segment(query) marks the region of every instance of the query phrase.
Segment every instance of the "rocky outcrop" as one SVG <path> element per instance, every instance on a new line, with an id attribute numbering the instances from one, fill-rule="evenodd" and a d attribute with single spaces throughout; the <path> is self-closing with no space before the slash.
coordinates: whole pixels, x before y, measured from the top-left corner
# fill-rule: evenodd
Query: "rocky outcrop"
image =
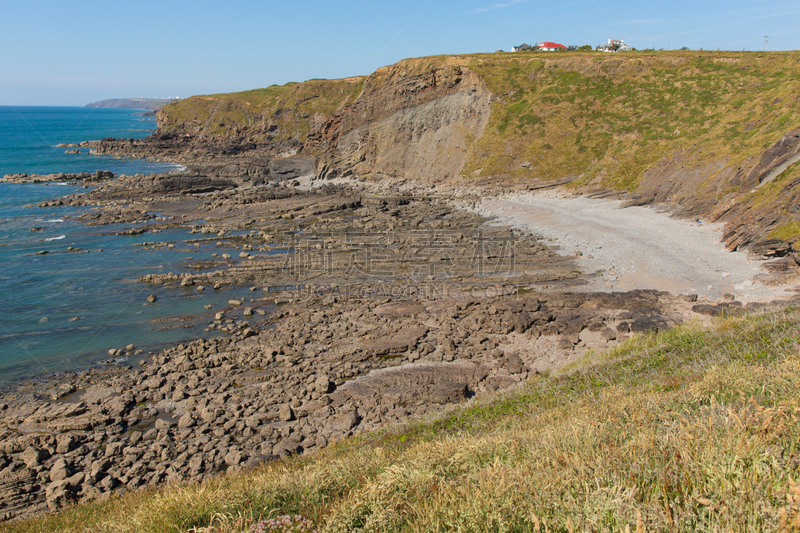
<path id="1" fill-rule="evenodd" d="M 2 181 L 9 183 L 36 183 L 59 182 L 74 182 L 97 183 L 106 180 L 115 179 L 115 174 L 109 171 L 97 171 L 92 173 L 87 172 L 75 173 L 57 173 L 44 175 L 23 173 L 19 174 L 7 174 L 3 176 Z"/>
<path id="2" fill-rule="evenodd" d="M 749 173 L 747 179 L 743 185 L 743 190 L 746 191 L 750 188 L 762 186 L 776 178 L 782 172 L 786 170 L 788 166 L 800 160 L 800 128 L 785 135 L 771 147 L 762 153 L 759 161 L 752 169 Z"/>
<path id="3" fill-rule="evenodd" d="M 430 404 L 445 404 L 459 402 L 472 395 L 480 382 L 489 374 L 490 368 L 467 362 L 454 362 L 450 363 L 416 363 L 393 368 L 375 370 L 365 376 L 343 384 L 338 394 L 358 399 L 364 402 L 405 405 Z"/>
<path id="4" fill-rule="evenodd" d="M 172 194 L 176 193 L 185 194 L 199 194 L 235 188 L 236 184 L 232 180 L 210 178 L 206 176 L 192 176 L 179 175 L 175 176 L 169 176 L 159 181 L 159 187 L 154 192 L 165 194 Z"/>
<path id="5" fill-rule="evenodd" d="M 10 518 L 45 510 L 55 511 L 77 501 L 87 501 L 121 490 L 130 491 L 163 483 L 202 479 L 294 454 L 313 451 L 351 435 L 412 419 L 487 392 L 516 386 L 543 369 L 572 360 L 591 346 L 608 346 L 624 340 L 627 332 L 660 329 L 676 323 L 670 310 L 675 298 L 652 290 L 609 295 L 572 293 L 501 296 L 487 301 L 436 301 L 392 302 L 380 300 L 308 298 L 252 320 L 232 309 L 214 321 L 222 336 L 174 346 L 152 355 L 128 372 L 87 371 L 43 383 L 35 383 L 3 397 L 0 436 L 0 518 Z M 359 339 L 389 338 L 390 349 L 365 349 Z M 69 398 L 48 391 L 68 383 Z M 262 313 L 268 304 L 260 300 L 252 302 Z"/>
<path id="6" fill-rule="evenodd" d="M 187 271 L 146 273 L 138 281 L 149 285 L 143 305 L 164 305 L 170 292 L 225 291 L 227 305 L 208 306 L 207 337 L 145 355 L 133 345 L 109 350 L 109 357 L 128 361 L 137 354 L 145 358 L 132 369 L 113 365 L 23 383 L 0 397 L 0 518 L 11 518 L 164 483 L 202 480 L 294 454 L 312 452 L 354 434 L 406 422 L 486 393 L 518 386 L 541 372 L 568 364 L 592 349 L 603 350 L 625 341 L 631 335 L 662 331 L 692 316 L 741 312 L 748 307 L 734 301 L 714 303 L 647 290 L 618 293 L 575 293 L 585 279 L 571 257 L 560 256 L 534 236 L 515 233 L 430 195 L 428 187 L 351 187 L 320 180 L 306 188 L 286 180 L 262 186 L 236 186 L 246 178 L 179 174 L 119 177 L 81 194 L 57 200 L 63 205 L 94 206 L 80 217 L 88 224 L 131 224 L 130 232 L 181 227 L 195 235 L 186 244 L 215 243 L 211 257 L 187 263 Z M 512 270 L 487 264 L 502 255 L 502 244 L 515 242 Z M 774 272 L 795 275 L 800 268 L 792 255 L 774 261 Z M 268 167 L 289 174 L 312 164 L 301 156 L 285 167 Z M 446 198 L 475 199 L 470 191 L 451 189 Z M 775 242 L 762 250 L 777 256 L 786 248 Z M 142 250 L 169 247 L 170 243 L 141 242 Z"/>
<path id="7" fill-rule="evenodd" d="M 723 237 L 728 247 L 734 249 L 749 247 L 754 254 L 769 257 L 783 256 L 790 252 L 792 243 L 800 241 L 800 233 L 790 232 L 781 239 L 770 238 L 771 232 L 797 221 L 800 217 L 800 191 L 797 186 L 800 182 L 800 174 L 795 167 L 800 160 L 800 130 L 794 130 L 781 138 L 761 154 L 758 161 L 747 170 L 741 168 L 731 182 L 740 186 L 740 196 L 726 199 L 714 209 L 714 219 L 726 222 L 725 232 Z"/>
<path id="8" fill-rule="evenodd" d="M 310 178 L 316 176 L 316 159 L 306 156 L 293 156 L 279 159 L 257 159 L 230 163 L 218 169 L 209 169 L 209 174 L 225 178 L 236 178 L 249 181 L 254 185 L 261 185 L 292 180 L 299 178 Z"/>

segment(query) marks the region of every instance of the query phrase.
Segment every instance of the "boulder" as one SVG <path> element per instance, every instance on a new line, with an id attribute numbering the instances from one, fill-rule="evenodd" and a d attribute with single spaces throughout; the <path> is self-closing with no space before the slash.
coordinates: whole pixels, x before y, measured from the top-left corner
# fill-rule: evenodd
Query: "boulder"
<path id="1" fill-rule="evenodd" d="M 427 328 L 409 328 L 393 334 L 384 336 L 377 339 L 360 341 L 366 353 L 373 354 L 378 356 L 398 354 L 403 353 L 414 348 L 420 339 L 427 334 Z"/>
<path id="2" fill-rule="evenodd" d="M 50 457 L 49 451 L 38 447 L 30 446 L 22 453 L 21 458 L 28 468 L 32 468 L 40 465 L 44 461 Z"/>
<path id="3" fill-rule="evenodd" d="M 612 328 L 606 327 L 605 327 L 600 331 L 601 337 L 606 341 L 616 340 L 617 336 L 617 332 L 615 332 Z"/>
<path id="4" fill-rule="evenodd" d="M 229 466 L 238 466 L 245 462 L 247 458 L 246 454 L 241 451 L 237 450 L 232 450 L 226 454 L 224 459 L 225 463 Z"/>
<path id="5" fill-rule="evenodd" d="M 283 439 L 273 447 L 272 454 L 283 458 L 300 452 L 302 449 L 299 443 L 287 438 L 288 439 Z"/>
<path id="6" fill-rule="evenodd" d="M 471 363 L 463 362 L 451 363 L 416 363 L 372 371 L 367 375 L 348 382 L 337 389 L 337 394 L 341 392 L 362 400 L 369 400 L 373 402 L 415 405 L 419 403 L 449 403 L 461 401 L 469 395 L 470 387 L 475 387 L 485 376 L 485 370 Z"/>
<path id="7" fill-rule="evenodd" d="M 291 406 L 287 404 L 285 404 L 280 407 L 279 412 L 279 419 L 286 422 L 291 421 L 295 419 L 295 414 Z"/>
<path id="8" fill-rule="evenodd" d="M 422 305 L 416 302 L 395 302 L 381 305 L 375 308 L 373 312 L 378 316 L 385 317 L 393 317 L 414 316 L 425 311 Z"/>
<path id="9" fill-rule="evenodd" d="M 175 424 L 171 422 L 160 418 L 155 421 L 155 429 L 160 430 L 168 430 Z"/>
<path id="10" fill-rule="evenodd" d="M 558 347 L 563 350 L 571 350 L 573 349 L 575 344 L 569 336 L 565 336 L 560 339 L 558 343 Z"/>
<path id="11" fill-rule="evenodd" d="M 72 475 L 72 473 L 68 467 L 65 460 L 63 458 L 59 458 L 53 465 L 50 470 L 49 475 L 49 479 L 54 482 L 66 479 Z"/>
<path id="12" fill-rule="evenodd" d="M 190 428 L 196 425 L 196 421 L 195 420 L 190 413 L 186 413 L 178 420 L 178 429 L 185 429 Z"/>
<path id="13" fill-rule="evenodd" d="M 335 387 L 333 382 L 326 376 L 322 375 L 317 378 L 314 383 L 314 390 L 319 393 L 324 394 L 330 393 L 333 389 Z"/>
<path id="14" fill-rule="evenodd" d="M 108 458 L 102 458 L 95 461 L 91 464 L 90 471 L 90 475 L 92 479 L 97 479 L 109 469 L 112 465 L 112 461 Z"/>
<path id="15" fill-rule="evenodd" d="M 347 432 L 358 426 L 361 421 L 361 417 L 354 410 L 349 412 L 343 413 L 337 416 L 333 419 L 331 424 L 336 432 Z"/>
<path id="16" fill-rule="evenodd" d="M 74 495 L 70 489 L 70 485 L 68 480 L 64 479 L 63 480 L 55 481 L 48 485 L 45 495 L 48 508 L 54 512 L 66 506 L 74 500 Z"/>
<path id="17" fill-rule="evenodd" d="M 205 468 L 205 460 L 202 454 L 198 454 L 193 456 L 192 456 L 188 463 L 190 475 L 195 476 L 202 474 Z"/>
<path id="18" fill-rule="evenodd" d="M 77 448 L 78 444 L 76 439 L 74 435 L 70 434 L 61 435 L 57 440 L 56 453 L 61 454 L 65 454 L 70 452 Z"/>
<path id="19" fill-rule="evenodd" d="M 632 322 L 630 326 L 631 331 L 635 333 L 654 333 L 668 330 L 670 326 L 668 322 L 664 317 L 658 316 L 651 317 L 639 317 Z"/>
<path id="20" fill-rule="evenodd" d="M 503 367 L 510 373 L 514 374 L 518 374 L 528 370 L 523 361 L 518 354 L 505 354 L 503 362 Z"/>

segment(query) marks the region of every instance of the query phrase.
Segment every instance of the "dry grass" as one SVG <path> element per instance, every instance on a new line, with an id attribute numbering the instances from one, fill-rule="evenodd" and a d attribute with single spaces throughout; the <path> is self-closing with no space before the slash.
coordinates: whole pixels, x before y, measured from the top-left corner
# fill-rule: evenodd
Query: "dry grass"
<path id="1" fill-rule="evenodd" d="M 465 405 L 446 416 L 400 430 L 390 430 L 340 443 L 319 455 L 277 463 L 258 470 L 197 485 L 175 487 L 117 498 L 105 503 L 70 509 L 60 515 L 7 527 L 9 531 L 179 531 L 211 527 L 213 531 L 235 531 L 260 518 L 298 513 L 314 521 L 319 531 L 733 531 L 797 530 L 800 525 L 800 488 L 795 483 L 800 463 L 800 311 L 718 320 L 709 328 L 691 324 L 655 337 L 636 338 L 620 349 L 592 358 L 559 375 L 541 377 L 518 391 Z"/>

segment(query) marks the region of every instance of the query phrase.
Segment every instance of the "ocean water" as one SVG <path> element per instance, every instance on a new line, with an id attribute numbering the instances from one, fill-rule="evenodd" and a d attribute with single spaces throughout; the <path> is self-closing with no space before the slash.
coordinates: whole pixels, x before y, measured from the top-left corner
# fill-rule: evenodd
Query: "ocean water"
<path id="1" fill-rule="evenodd" d="M 147 161 L 118 159 L 88 155 L 88 148 L 82 148 L 80 154 L 65 154 L 66 148 L 56 146 L 61 143 L 76 143 L 89 140 L 98 140 L 106 137 L 125 138 L 144 138 L 153 133 L 156 126 L 155 117 L 136 116 L 144 111 L 113 109 L 96 109 L 73 107 L 18 107 L 0 106 L 0 176 L 16 173 L 43 174 L 62 172 L 69 173 L 103 170 L 126 174 L 163 172 L 175 169 L 176 165 Z"/>
<path id="2" fill-rule="evenodd" d="M 122 228 L 113 226 L 87 226 L 74 219 L 84 208 L 62 207 L 37 208 L 35 203 L 83 190 L 63 184 L 0 184 L 0 388 L 12 380 L 89 367 L 109 358 L 108 351 L 134 344 L 146 352 L 182 341 L 214 334 L 203 332 L 216 312 L 225 308 L 229 297 L 253 295 L 207 289 L 201 293 L 192 288 L 172 289 L 135 282 L 138 277 L 150 273 L 187 272 L 193 262 L 213 259 L 211 254 L 225 251 L 212 242 L 197 247 L 175 242 L 173 248 L 136 245 L 148 242 L 170 242 L 202 236 L 191 232 L 191 226 L 135 236 L 109 235 Z M 142 121 L 130 110 L 95 110 L 79 108 L 0 108 L 0 174 L 70 172 L 105 170 L 130 174 L 163 171 L 173 167 L 161 163 L 63 154 L 64 148 L 54 149 L 54 144 L 110 137 L 145 137 L 156 125 L 151 121 Z M 156 303 L 147 303 L 148 294 L 157 294 Z M 47 255 L 35 254 L 46 249 Z"/>

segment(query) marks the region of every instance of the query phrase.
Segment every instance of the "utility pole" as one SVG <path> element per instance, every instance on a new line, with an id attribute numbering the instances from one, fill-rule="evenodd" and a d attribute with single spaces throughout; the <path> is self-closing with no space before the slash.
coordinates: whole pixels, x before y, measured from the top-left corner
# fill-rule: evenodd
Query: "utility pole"
<path id="1" fill-rule="evenodd" d="M 766 51 L 767 41 L 768 43 L 769 36 L 764 36 L 765 41 L 764 42 L 764 51 Z"/>

